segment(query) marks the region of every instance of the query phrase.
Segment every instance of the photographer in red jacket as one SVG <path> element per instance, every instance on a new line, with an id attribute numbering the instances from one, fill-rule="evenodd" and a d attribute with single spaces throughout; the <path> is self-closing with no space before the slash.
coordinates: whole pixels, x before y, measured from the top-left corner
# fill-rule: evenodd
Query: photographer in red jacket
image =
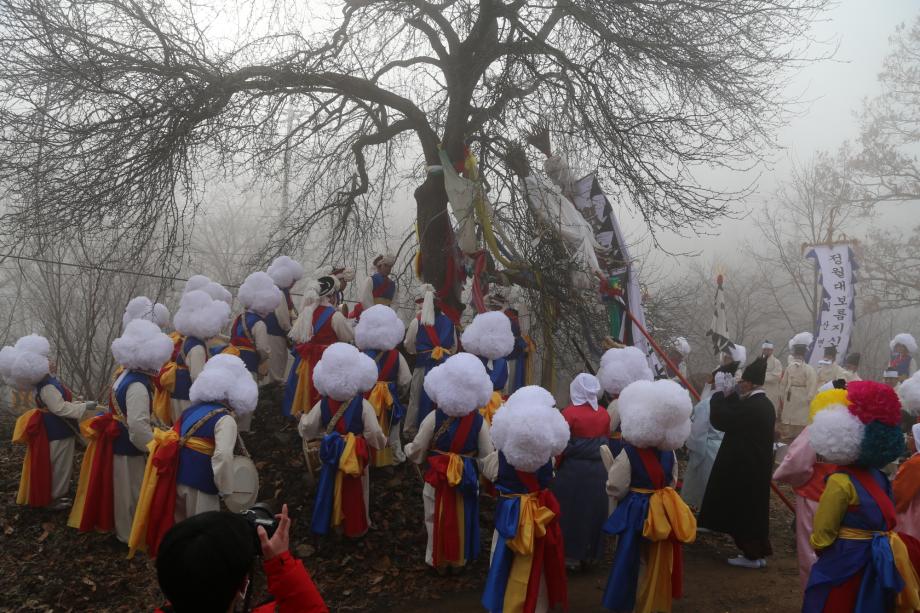
<path id="1" fill-rule="evenodd" d="M 156 563 L 159 585 L 169 601 L 158 613 L 226 613 L 235 611 L 241 602 L 243 611 L 257 613 L 329 613 L 304 564 L 289 554 L 289 518 L 286 504 L 279 515 L 277 528 L 270 539 L 263 526 L 256 527 L 242 515 L 223 512 L 209 512 L 191 517 L 173 526 L 161 542 Z M 250 580 L 255 569 L 255 563 L 260 553 L 270 592 L 275 600 L 253 608 L 251 602 Z"/>

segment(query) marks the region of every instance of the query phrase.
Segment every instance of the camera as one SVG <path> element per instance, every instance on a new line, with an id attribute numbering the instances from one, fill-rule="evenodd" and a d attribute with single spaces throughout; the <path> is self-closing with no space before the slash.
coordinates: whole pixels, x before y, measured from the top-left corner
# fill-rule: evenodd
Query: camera
<path id="1" fill-rule="evenodd" d="M 259 541 L 256 529 L 261 526 L 266 532 L 269 539 L 273 536 L 278 526 L 278 521 L 275 517 L 276 511 L 273 505 L 267 502 L 258 502 L 248 509 L 242 512 L 243 517 L 247 519 L 253 528 L 253 535 L 258 545 Z"/>

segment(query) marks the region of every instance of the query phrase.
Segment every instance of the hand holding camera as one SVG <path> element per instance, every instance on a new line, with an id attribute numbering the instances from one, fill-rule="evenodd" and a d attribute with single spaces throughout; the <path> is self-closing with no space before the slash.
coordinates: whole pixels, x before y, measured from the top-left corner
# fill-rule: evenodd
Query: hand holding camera
<path id="1" fill-rule="evenodd" d="M 263 525 L 258 525 L 256 529 L 261 547 L 263 559 L 268 560 L 273 558 L 289 550 L 289 530 L 291 522 L 288 513 L 288 506 L 284 503 L 281 513 L 275 516 L 278 521 L 277 526 L 270 538 Z"/>

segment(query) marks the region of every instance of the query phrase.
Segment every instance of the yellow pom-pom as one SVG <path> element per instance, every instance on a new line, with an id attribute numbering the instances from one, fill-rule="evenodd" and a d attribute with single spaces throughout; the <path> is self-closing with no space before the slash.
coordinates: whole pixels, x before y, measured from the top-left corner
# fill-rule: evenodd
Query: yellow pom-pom
<path id="1" fill-rule="evenodd" d="M 849 406 L 849 402 L 847 398 L 847 391 L 843 389 L 837 389 L 833 389 L 818 393 L 811 402 L 810 407 L 809 423 L 813 420 L 815 415 L 820 411 L 827 408 L 832 405 L 838 405 Z"/>

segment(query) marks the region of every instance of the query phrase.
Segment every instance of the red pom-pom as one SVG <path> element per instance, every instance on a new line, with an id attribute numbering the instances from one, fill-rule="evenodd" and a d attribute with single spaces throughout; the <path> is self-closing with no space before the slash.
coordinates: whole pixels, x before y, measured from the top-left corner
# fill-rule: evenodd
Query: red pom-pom
<path id="1" fill-rule="evenodd" d="M 847 383 L 847 397 L 850 403 L 849 410 L 865 424 L 875 421 L 891 426 L 899 425 L 901 420 L 901 405 L 899 397 L 893 389 L 886 385 L 872 381 L 855 381 Z"/>

